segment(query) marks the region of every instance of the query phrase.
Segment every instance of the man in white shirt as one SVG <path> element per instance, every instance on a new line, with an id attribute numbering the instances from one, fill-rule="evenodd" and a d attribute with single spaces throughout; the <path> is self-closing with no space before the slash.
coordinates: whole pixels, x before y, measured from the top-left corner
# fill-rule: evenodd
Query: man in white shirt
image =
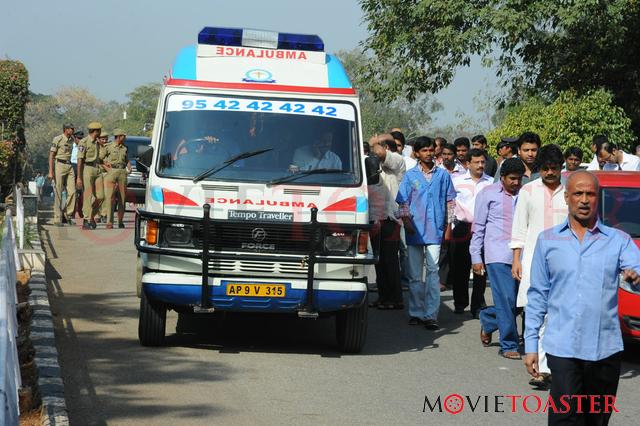
<path id="1" fill-rule="evenodd" d="M 381 309 L 404 309 L 400 279 L 400 264 L 398 255 L 399 251 L 401 222 L 398 218 L 398 205 L 395 200 L 398 192 L 399 186 L 405 173 L 405 163 L 402 156 L 391 149 L 397 148 L 392 134 L 384 134 L 370 140 L 370 152 L 380 160 L 382 169 L 381 178 L 384 188 L 385 209 L 382 218 L 379 222 L 379 239 L 380 243 L 379 260 L 376 266 L 376 278 L 378 290 L 378 301 L 371 304 Z"/>
<path id="2" fill-rule="evenodd" d="M 446 170 L 450 175 L 452 179 L 457 176 L 466 174 L 467 171 L 461 163 L 459 163 L 456 157 L 456 147 L 452 144 L 445 144 L 442 148 L 441 159 L 441 163 L 437 166 Z"/>
<path id="3" fill-rule="evenodd" d="M 607 171 L 640 171 L 640 158 L 634 155 L 629 154 L 618 148 L 617 145 L 612 142 L 607 142 L 600 145 L 597 153 L 598 161 L 603 164 L 602 170 Z"/>
<path id="4" fill-rule="evenodd" d="M 591 171 L 601 170 L 601 166 L 598 157 L 597 153 L 599 149 L 604 143 L 608 143 L 608 138 L 603 135 L 595 135 L 592 139 L 591 150 L 593 153 L 593 159 L 588 165 L 586 170 Z"/>
<path id="5" fill-rule="evenodd" d="M 390 133 L 394 140 L 397 148 L 396 152 L 402 156 L 404 160 L 406 170 L 409 170 L 417 165 L 417 160 L 412 157 L 412 149 L 409 149 L 407 153 L 405 153 L 406 142 L 403 133 L 399 131 L 393 131 Z"/>
<path id="6" fill-rule="evenodd" d="M 538 236 L 542 231 L 557 225 L 566 220 L 568 210 L 564 195 L 564 187 L 561 182 L 562 166 L 564 160 L 563 153 L 557 145 L 552 144 L 541 147 L 536 160 L 541 177 L 524 185 L 519 193 L 513 220 L 511 240 L 509 247 L 513 250 L 512 277 L 520 282 L 517 299 L 516 307 L 525 307 L 526 316 L 527 292 L 530 286 L 530 278 L 532 259 Z M 539 375 L 530 380 L 530 385 L 543 388 L 548 386 L 550 373 L 546 360 L 546 356 L 540 344 L 539 351 Z M 540 330 L 540 335 L 544 335 L 544 324 Z"/>
<path id="7" fill-rule="evenodd" d="M 334 153 L 331 150 L 333 139 L 333 133 L 327 131 L 321 134 L 319 138 L 311 145 L 303 146 L 296 150 L 293 157 L 293 165 L 289 167 L 292 172 L 303 171 L 318 169 L 342 169 L 342 163 L 340 158 Z"/>
<path id="8" fill-rule="evenodd" d="M 456 314 L 462 314 L 469 303 L 469 276 L 472 264 L 469 248 L 471 237 L 471 229 L 474 216 L 474 207 L 477 194 L 484 188 L 493 184 L 493 178 L 484 173 L 486 158 L 483 150 L 477 149 L 472 149 L 467 152 L 465 160 L 468 165 L 467 173 L 453 177 L 453 182 L 456 192 L 455 220 L 452 232 L 451 257 L 450 279 L 448 280 L 453 286 L 454 305 Z M 474 318 L 478 318 L 479 311 L 486 306 L 484 295 L 486 287 L 486 276 L 473 273 L 473 287 L 471 299 L 471 313 Z"/>

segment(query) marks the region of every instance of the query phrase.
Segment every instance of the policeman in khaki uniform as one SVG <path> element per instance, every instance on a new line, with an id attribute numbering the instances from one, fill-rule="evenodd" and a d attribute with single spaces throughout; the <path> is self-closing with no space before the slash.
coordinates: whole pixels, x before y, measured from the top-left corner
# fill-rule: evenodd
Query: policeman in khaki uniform
<path id="1" fill-rule="evenodd" d="M 113 208 L 112 203 L 114 190 L 116 185 L 118 186 L 118 228 L 125 228 L 123 221 L 125 210 L 125 202 L 127 179 L 127 173 L 131 173 L 131 164 L 128 158 L 127 148 L 124 144 L 126 137 L 126 133 L 120 129 L 115 129 L 113 133 L 115 140 L 110 144 L 108 144 L 103 152 L 102 160 L 107 174 L 105 178 L 105 185 L 107 212 L 108 216 L 106 229 L 113 229 Z"/>
<path id="2" fill-rule="evenodd" d="M 101 132 L 102 125 L 98 122 L 91 122 L 88 126 L 88 136 L 83 139 L 79 144 L 78 149 L 78 171 L 77 186 L 84 189 L 83 212 L 84 219 L 82 229 L 95 229 L 97 225 L 94 219 L 99 210 L 100 204 L 104 198 L 104 189 L 102 185 L 96 185 L 96 180 L 100 175 L 101 168 L 99 155 L 100 149 L 98 138 Z"/>
<path id="3" fill-rule="evenodd" d="M 99 158 L 103 159 L 104 155 L 103 152 L 106 148 L 106 146 L 108 141 L 109 133 L 102 129 L 98 139 L 100 147 Z M 100 187 L 106 190 L 105 184 L 106 170 L 101 163 L 100 174 L 95 183 L 96 187 Z M 107 219 L 107 204 L 103 198 L 100 204 L 100 223 L 106 223 Z"/>
<path id="4" fill-rule="evenodd" d="M 64 210 L 65 219 L 68 224 L 73 225 L 73 216 L 75 204 L 76 187 L 75 186 L 75 176 L 71 160 L 71 156 L 74 144 L 74 126 L 69 123 L 63 125 L 63 134 L 56 136 L 52 141 L 49 156 L 49 164 L 48 179 L 55 179 L 54 225 L 59 226 L 63 226 L 62 192 L 65 188 L 67 195 Z"/>

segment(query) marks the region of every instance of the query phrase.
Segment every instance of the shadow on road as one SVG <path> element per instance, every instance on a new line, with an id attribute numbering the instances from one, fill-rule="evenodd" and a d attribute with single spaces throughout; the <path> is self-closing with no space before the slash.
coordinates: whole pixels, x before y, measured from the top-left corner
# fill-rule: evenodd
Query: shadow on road
<path id="1" fill-rule="evenodd" d="M 256 352 L 318 354 L 323 357 L 340 357 L 345 355 L 337 350 L 335 338 L 335 320 L 332 316 L 315 320 L 299 319 L 292 315 L 254 314 L 250 315 L 244 314 L 225 313 L 209 315 L 180 314 L 175 333 L 168 329 L 167 346 L 186 346 L 229 353 Z M 450 309 L 443 305 L 440 315 L 442 329 L 435 332 L 426 330 L 423 326 L 407 326 L 408 318 L 405 311 L 382 311 L 375 309 L 369 309 L 369 318 L 367 342 L 363 350 L 359 355 L 384 355 L 438 348 L 438 338 L 446 334 L 455 333 L 465 322 L 461 316 L 453 314 Z"/>
<path id="2" fill-rule="evenodd" d="M 144 348 L 139 345 L 135 333 L 131 331 L 132 319 L 137 319 L 138 308 L 131 300 L 137 300 L 134 292 L 91 294 L 69 294 L 64 292 L 60 284 L 62 275 L 47 261 L 48 284 L 56 334 L 56 339 L 65 386 L 65 397 L 69 411 L 71 424 L 101 425 L 118 422 L 118 418 L 136 418 L 142 419 L 169 414 L 173 417 L 188 419 L 204 419 L 224 411 L 214 403 L 200 404 L 191 404 L 180 401 L 170 404 L 145 397 L 136 389 L 143 386 L 165 386 L 169 393 L 172 385 L 190 383 L 194 384 L 225 380 L 234 374 L 234 369 L 216 362 L 193 360 L 182 362 L 184 358 L 180 351 L 170 348 Z M 95 331 L 77 333 L 75 326 L 79 323 L 94 322 L 90 328 Z M 108 393 L 97 394 L 94 382 L 99 384 L 102 389 L 108 388 Z M 127 333 L 117 330 L 128 329 Z M 131 338 L 121 337 L 126 334 Z"/>

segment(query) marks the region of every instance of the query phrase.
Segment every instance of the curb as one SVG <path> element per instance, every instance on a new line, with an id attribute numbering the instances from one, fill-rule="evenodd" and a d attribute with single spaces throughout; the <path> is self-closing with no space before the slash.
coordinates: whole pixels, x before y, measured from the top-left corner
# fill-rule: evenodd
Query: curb
<path id="1" fill-rule="evenodd" d="M 38 387 L 41 395 L 43 416 L 42 421 L 42 426 L 64 426 L 69 425 L 68 413 L 64 395 L 64 385 L 62 380 L 55 340 L 54 328 L 47 290 L 47 280 L 44 270 L 34 269 L 31 274 L 29 285 L 31 291 L 28 301 L 33 311 L 31 323 L 31 333 L 30 337 L 35 350 L 35 361 L 38 373 Z M 39 232 L 35 232 L 35 240 L 30 242 L 35 250 L 42 250 Z"/>

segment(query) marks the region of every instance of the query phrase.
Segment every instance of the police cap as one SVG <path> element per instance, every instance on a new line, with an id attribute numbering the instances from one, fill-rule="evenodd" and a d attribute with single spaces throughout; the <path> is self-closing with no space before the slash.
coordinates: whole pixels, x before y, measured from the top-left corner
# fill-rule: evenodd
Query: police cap
<path id="1" fill-rule="evenodd" d="M 90 122 L 87 127 L 89 131 L 94 130 L 101 130 L 102 126 L 102 124 L 98 122 Z"/>
<path id="2" fill-rule="evenodd" d="M 126 132 L 122 129 L 118 128 L 114 130 L 113 133 L 114 136 L 118 136 L 122 135 L 126 136 Z"/>
<path id="3" fill-rule="evenodd" d="M 109 135 L 109 133 L 104 130 L 102 130 L 99 136 L 99 137 L 103 138 L 101 137 L 108 137 Z"/>
<path id="4" fill-rule="evenodd" d="M 79 130 L 80 131 L 76 131 L 73 135 L 75 137 L 80 138 L 84 138 L 84 136 L 85 136 L 83 131 Z"/>

